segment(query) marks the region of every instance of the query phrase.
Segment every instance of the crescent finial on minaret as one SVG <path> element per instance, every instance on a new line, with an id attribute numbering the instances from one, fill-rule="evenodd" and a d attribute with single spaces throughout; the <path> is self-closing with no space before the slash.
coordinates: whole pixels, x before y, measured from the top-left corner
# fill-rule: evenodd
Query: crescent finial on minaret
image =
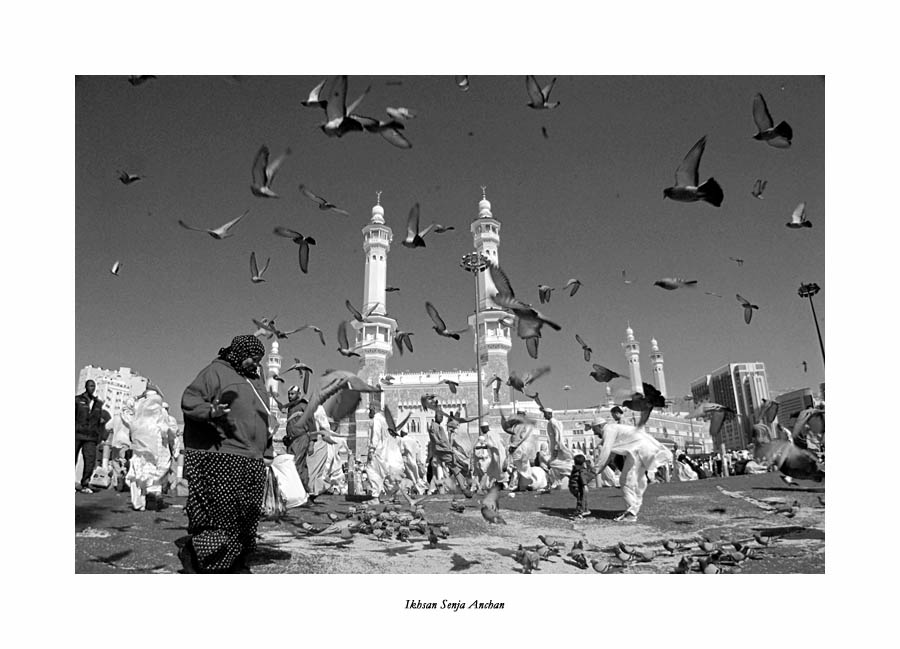
<path id="1" fill-rule="evenodd" d="M 486 186 L 482 185 L 481 187 L 483 195 L 483 200 L 486 200 Z"/>
<path id="2" fill-rule="evenodd" d="M 376 191 L 376 199 L 377 197 L 376 204 L 379 205 L 380 205 L 380 199 L 382 192 L 383 191 L 380 190 Z"/>

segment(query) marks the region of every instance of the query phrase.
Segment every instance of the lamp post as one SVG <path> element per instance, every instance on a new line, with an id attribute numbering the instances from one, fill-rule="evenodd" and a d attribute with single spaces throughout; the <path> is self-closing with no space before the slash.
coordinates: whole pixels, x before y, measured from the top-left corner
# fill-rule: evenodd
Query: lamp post
<path id="1" fill-rule="evenodd" d="M 812 312 L 817 333 L 824 366 L 825 360 L 825 356 L 824 347 L 818 322 L 812 299 L 821 289 L 816 283 L 802 283 L 797 294 L 802 298 L 808 298 Z"/>
<path id="2" fill-rule="evenodd" d="M 568 391 L 570 391 L 572 386 L 566 385 L 563 386 L 563 391 L 566 392 L 566 400 L 565 398 L 566 406 L 566 411 L 568 411 Z"/>
<path id="3" fill-rule="evenodd" d="M 478 315 L 480 308 L 480 291 L 478 279 L 478 273 L 487 269 L 490 261 L 487 257 L 477 252 L 472 252 L 462 257 L 460 263 L 460 267 L 467 271 L 472 273 L 474 277 L 476 297 L 475 312 L 476 365 L 477 385 L 477 407 L 480 427 L 481 422 L 483 406 L 481 371 L 480 344 L 480 328 Z"/>

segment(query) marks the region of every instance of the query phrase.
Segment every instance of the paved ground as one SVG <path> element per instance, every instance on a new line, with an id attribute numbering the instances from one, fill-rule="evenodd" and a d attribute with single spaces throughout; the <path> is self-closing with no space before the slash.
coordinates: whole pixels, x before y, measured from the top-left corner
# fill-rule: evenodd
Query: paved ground
<path id="1" fill-rule="evenodd" d="M 250 563 L 254 573 L 506 573 L 522 571 L 512 556 L 518 545 L 538 546 L 538 534 L 550 535 L 565 543 L 567 551 L 577 539 L 584 542 L 588 559 L 605 558 L 625 573 L 670 573 L 684 554 L 699 558 L 698 542 L 703 535 L 714 541 L 742 541 L 757 548 L 757 558 L 723 566 L 728 573 L 825 573 L 824 485 L 808 482 L 790 488 L 773 473 L 758 475 L 650 485 L 638 523 L 624 524 L 611 521 L 625 508 L 619 489 L 592 490 L 588 499 L 594 516 L 580 521 L 570 518 L 575 501 L 567 492 L 506 494 L 499 501 L 508 525 L 495 527 L 485 522 L 474 499 L 462 514 L 452 512 L 447 504 L 458 496 L 436 496 L 423 503 L 430 523 L 447 523 L 451 536 L 431 548 L 424 537 L 413 533 L 408 542 L 378 540 L 360 533 L 347 542 L 336 536 L 311 536 L 300 527 L 307 522 L 320 529 L 329 524 L 328 512 L 342 514 L 352 504 L 337 496 L 319 498 L 315 506 L 293 509 L 282 522 L 261 521 L 259 551 Z M 185 533 L 184 498 L 168 496 L 161 511 L 133 512 L 127 494 L 106 491 L 91 495 L 75 494 L 75 573 L 174 573 L 180 569 L 173 541 Z M 660 553 L 651 561 L 622 563 L 614 557 L 614 547 L 618 541 Z M 541 563 L 539 573 L 578 573 L 582 570 L 562 556 Z M 662 551 L 661 542 L 669 538 L 686 546 L 673 554 Z M 774 541 L 764 548 L 752 540 L 755 532 Z M 777 512 L 777 506 L 799 504 L 793 515 Z"/>

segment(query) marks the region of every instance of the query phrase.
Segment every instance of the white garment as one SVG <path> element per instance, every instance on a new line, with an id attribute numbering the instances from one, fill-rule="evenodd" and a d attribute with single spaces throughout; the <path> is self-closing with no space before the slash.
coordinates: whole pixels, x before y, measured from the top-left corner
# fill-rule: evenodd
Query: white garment
<path id="1" fill-rule="evenodd" d="M 374 449 L 369 456 L 369 461 L 366 472 L 372 487 L 372 497 L 379 497 L 384 491 L 384 485 L 386 478 L 399 482 L 403 474 L 404 466 L 403 458 L 398 439 L 389 432 L 384 415 L 380 412 L 376 412 L 372 420 L 369 442 L 369 446 Z"/>
<path id="2" fill-rule="evenodd" d="M 623 424 L 606 424 L 603 428 L 603 442 L 597 453 L 594 465 L 598 467 L 605 467 L 612 453 L 625 456 L 625 464 L 620 476 L 620 486 L 629 511 L 636 516 L 639 512 L 647 485 L 646 473 L 654 473 L 660 464 L 672 461 L 672 453 L 642 429 Z"/>
<path id="3" fill-rule="evenodd" d="M 419 461 L 421 450 L 419 442 L 414 438 L 407 435 L 401 437 L 399 442 L 404 465 L 404 474 L 412 483 L 415 490 L 420 494 L 425 492 L 426 488 L 425 480 L 419 467 Z"/>
<path id="4" fill-rule="evenodd" d="M 132 456 L 126 482 L 131 488 L 132 505 L 137 509 L 145 508 L 147 492 L 161 492 L 161 481 L 170 468 L 172 458 L 170 448 L 177 430 L 169 421 L 175 421 L 165 411 L 162 406 L 162 397 L 154 391 L 148 391 L 145 396 L 136 402 L 134 415 L 130 425 Z"/>
<path id="5" fill-rule="evenodd" d="M 550 456 L 549 465 L 551 472 L 550 478 L 552 482 L 558 482 L 561 478 L 570 476 L 574 461 L 574 457 L 572 453 L 562 442 L 562 435 L 563 425 L 554 417 L 547 421 L 547 432 L 549 443 L 549 448 Z"/>

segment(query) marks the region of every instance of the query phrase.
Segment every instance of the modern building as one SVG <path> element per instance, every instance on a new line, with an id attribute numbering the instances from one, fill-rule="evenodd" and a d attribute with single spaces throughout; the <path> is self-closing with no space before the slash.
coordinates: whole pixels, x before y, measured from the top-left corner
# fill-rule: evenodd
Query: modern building
<path id="1" fill-rule="evenodd" d="M 121 367 L 117 370 L 110 370 L 89 365 L 80 370 L 76 393 L 83 393 L 85 381 L 93 380 L 96 385 L 95 395 L 104 402 L 103 407 L 113 416 L 120 412 L 126 400 L 130 397 L 137 397 L 147 389 L 148 379 L 137 374 L 127 367 Z"/>
<path id="2" fill-rule="evenodd" d="M 760 361 L 751 363 L 731 363 L 691 382 L 691 393 L 695 403 L 710 401 L 731 408 L 737 416 L 726 418 L 720 433 L 721 439 L 715 440 L 717 447 L 724 442 L 726 450 L 745 449 L 750 440 L 750 424 L 756 421 L 762 401 L 770 399 L 765 367 Z"/>
<path id="3" fill-rule="evenodd" d="M 774 399 L 778 404 L 777 417 L 780 424 L 791 430 L 800 412 L 805 409 L 813 407 L 814 401 L 812 389 L 807 387 L 800 389 L 789 391 L 775 397 Z"/>

